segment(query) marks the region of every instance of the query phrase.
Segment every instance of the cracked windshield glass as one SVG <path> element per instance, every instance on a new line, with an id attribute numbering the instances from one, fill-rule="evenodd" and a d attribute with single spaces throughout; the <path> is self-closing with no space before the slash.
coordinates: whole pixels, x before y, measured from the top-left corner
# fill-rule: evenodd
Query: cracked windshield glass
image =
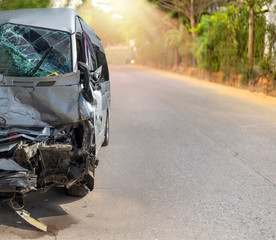
<path id="1" fill-rule="evenodd" d="M 70 36 L 68 33 L 60 31 L 23 26 L 11 24 L 5 24 L 0 26 L 0 74 L 7 76 L 30 77 L 45 77 L 49 75 L 58 75 L 72 72 L 71 44 L 70 40 Z"/>

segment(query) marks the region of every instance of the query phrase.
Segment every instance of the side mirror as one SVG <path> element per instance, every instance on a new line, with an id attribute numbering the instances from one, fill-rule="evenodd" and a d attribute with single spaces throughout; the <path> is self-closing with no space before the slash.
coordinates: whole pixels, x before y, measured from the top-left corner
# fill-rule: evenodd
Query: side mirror
<path id="1" fill-rule="evenodd" d="M 88 101 L 90 102 L 93 101 L 93 96 L 91 91 L 90 82 L 90 77 L 89 66 L 88 66 L 83 62 L 78 62 L 78 67 L 79 65 L 80 70 L 82 70 L 84 75 L 83 78 L 84 76 L 83 82 L 80 83 L 83 83 L 84 91 L 84 98 Z"/>
<path id="2" fill-rule="evenodd" d="M 83 83 L 86 89 L 88 87 L 90 76 L 88 64 L 87 66 L 86 63 L 82 62 L 79 61 L 78 64 L 78 66 L 81 71 L 81 75 L 83 79 L 80 80 L 82 80 L 81 83 Z"/>

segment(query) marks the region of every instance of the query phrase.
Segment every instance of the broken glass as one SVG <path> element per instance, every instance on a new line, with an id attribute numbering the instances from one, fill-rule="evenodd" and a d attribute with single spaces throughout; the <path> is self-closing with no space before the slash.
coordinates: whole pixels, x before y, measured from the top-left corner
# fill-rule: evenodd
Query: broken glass
<path id="1" fill-rule="evenodd" d="M 38 69 L 32 77 L 44 77 L 53 73 L 62 74 L 72 72 L 72 66 L 71 45 L 70 36 L 68 33 L 56 30 L 44 29 L 26 26 L 11 24 L 0 25 L 0 74 L 7 76 L 30 77 L 32 73 L 45 54 L 46 56 L 47 55 Z"/>

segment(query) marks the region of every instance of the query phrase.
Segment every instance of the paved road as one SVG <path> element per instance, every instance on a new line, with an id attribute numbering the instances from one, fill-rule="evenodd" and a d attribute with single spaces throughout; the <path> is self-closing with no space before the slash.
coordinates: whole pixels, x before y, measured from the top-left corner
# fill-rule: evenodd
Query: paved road
<path id="1" fill-rule="evenodd" d="M 244 91 L 230 88 L 159 71 L 152 71 L 141 68 L 121 67 L 111 67 L 112 85 L 111 138 L 110 146 L 100 151 L 100 164 L 96 173 L 96 190 L 83 199 L 64 197 L 62 189 L 55 189 L 43 195 L 31 195 L 27 197 L 26 208 L 43 222 L 49 225 L 50 232 L 45 234 L 33 229 L 16 216 L 5 204 L 0 206 L 0 239 L 51 239 L 138 240 L 143 239 L 147 240 L 234 239 L 264 240 L 276 238 L 276 100 L 253 95 Z"/>

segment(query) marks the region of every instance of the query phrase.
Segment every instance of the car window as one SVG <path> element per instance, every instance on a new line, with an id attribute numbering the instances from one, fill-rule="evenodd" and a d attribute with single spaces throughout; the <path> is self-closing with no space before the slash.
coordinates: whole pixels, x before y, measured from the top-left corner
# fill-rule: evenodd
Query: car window
<path id="1" fill-rule="evenodd" d="M 109 79 L 109 74 L 108 67 L 105 54 L 96 46 L 93 47 L 96 49 L 96 50 L 98 58 L 99 64 L 99 66 L 102 66 L 102 74 L 104 78 L 105 81 L 108 81 Z"/>
<path id="2" fill-rule="evenodd" d="M 63 74 L 72 72 L 71 40 L 71 38 L 69 34 L 65 32 L 47 29 L 44 29 L 12 24 L 4 24 L 0 26 L 0 73 L 7 76 L 32 77 L 44 77 L 52 73 Z M 38 70 L 34 71 L 35 67 Z"/>
<path id="3" fill-rule="evenodd" d="M 90 67 L 90 69 L 94 70 L 98 69 L 99 65 L 98 61 L 97 54 L 94 49 L 93 46 L 93 45 L 88 35 L 89 34 L 84 33 L 85 39 L 86 39 L 87 51 L 88 63 Z"/>

